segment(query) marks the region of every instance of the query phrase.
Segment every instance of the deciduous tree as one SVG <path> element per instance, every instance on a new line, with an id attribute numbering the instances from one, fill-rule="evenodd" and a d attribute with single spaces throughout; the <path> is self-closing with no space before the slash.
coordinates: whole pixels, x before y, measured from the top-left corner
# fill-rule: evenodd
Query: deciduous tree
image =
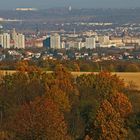
<path id="1" fill-rule="evenodd" d="M 23 105 L 16 115 L 12 122 L 12 126 L 11 131 L 12 129 L 15 135 L 15 140 L 18 138 L 20 138 L 20 140 L 41 140 L 45 139 L 52 140 L 68 140 L 69 138 L 68 134 L 67 133 L 67 126 L 64 120 L 63 114 L 61 113 L 60 112 L 56 104 L 51 100 L 46 99 L 42 98 L 37 98 L 37 99 L 29 104 L 27 104 Z"/>

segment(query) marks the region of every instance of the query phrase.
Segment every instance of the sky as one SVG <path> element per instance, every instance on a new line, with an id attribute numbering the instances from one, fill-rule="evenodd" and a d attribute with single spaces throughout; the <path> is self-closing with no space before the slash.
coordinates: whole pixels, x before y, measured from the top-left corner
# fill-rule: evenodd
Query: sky
<path id="1" fill-rule="evenodd" d="M 45 9 L 49 8 L 60 7 L 70 6 L 70 5 L 75 8 L 131 8 L 140 7 L 140 0 L 0 0 L 0 9 L 14 9 L 18 7 L 29 7 L 41 9 Z"/>

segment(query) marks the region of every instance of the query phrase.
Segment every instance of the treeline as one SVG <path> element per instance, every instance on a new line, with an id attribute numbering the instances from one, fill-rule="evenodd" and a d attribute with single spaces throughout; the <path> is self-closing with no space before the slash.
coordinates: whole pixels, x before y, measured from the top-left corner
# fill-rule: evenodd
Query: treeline
<path id="1" fill-rule="evenodd" d="M 56 65 L 54 69 L 54 73 L 47 74 L 36 66 L 32 66 L 25 62 L 19 62 L 17 68 L 17 72 L 12 75 L 1 75 L 0 84 L 0 139 L 3 140 L 105 140 L 121 140 L 128 139 L 135 140 L 140 139 L 139 130 L 140 132 L 140 123 L 139 94 L 140 92 L 130 86 L 126 86 L 123 80 L 119 79 L 116 75 L 111 75 L 110 73 L 102 72 L 96 75 L 95 74 L 85 75 L 75 78 L 69 72 L 63 65 Z"/>
<path id="2" fill-rule="evenodd" d="M 94 62 L 90 60 L 56 60 L 41 60 L 37 61 L 35 60 L 33 61 L 25 61 L 31 66 L 36 66 L 43 70 L 50 71 L 54 71 L 56 65 L 62 64 L 64 66 L 70 71 L 74 71 L 89 72 L 98 72 L 102 71 L 115 72 L 140 72 L 140 65 L 139 61 L 110 61 Z M 16 70 L 20 62 L 14 61 L 4 61 L 0 62 L 0 70 Z"/>

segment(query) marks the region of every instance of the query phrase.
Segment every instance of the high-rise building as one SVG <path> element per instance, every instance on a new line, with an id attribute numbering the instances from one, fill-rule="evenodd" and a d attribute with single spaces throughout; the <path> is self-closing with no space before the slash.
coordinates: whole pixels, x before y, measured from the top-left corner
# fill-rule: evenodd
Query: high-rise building
<path id="1" fill-rule="evenodd" d="M 25 47 L 25 36 L 22 34 L 18 34 L 17 36 L 18 40 L 17 38 L 18 44 L 18 48 L 24 49 Z"/>
<path id="2" fill-rule="evenodd" d="M 61 43 L 61 48 L 64 49 L 66 44 L 64 41 Z"/>
<path id="3" fill-rule="evenodd" d="M 18 34 L 15 36 L 14 43 L 14 48 L 16 48 L 21 49 L 19 48 L 24 49 L 25 47 L 25 36 L 22 34 Z"/>
<path id="4" fill-rule="evenodd" d="M 47 48 L 50 48 L 50 37 L 48 37 L 44 40 L 43 41 L 43 46 Z"/>
<path id="5" fill-rule="evenodd" d="M 0 34 L 0 47 L 3 47 L 3 36 L 4 35 Z"/>
<path id="6" fill-rule="evenodd" d="M 97 47 L 96 46 L 95 37 L 88 37 L 90 38 L 86 38 L 86 48 L 92 49 Z"/>
<path id="7" fill-rule="evenodd" d="M 53 34 L 55 35 L 51 35 L 50 40 L 50 48 L 58 49 L 62 48 L 61 47 L 60 35 L 58 34 Z"/>
<path id="8" fill-rule="evenodd" d="M 0 46 L 1 46 L 6 49 L 6 48 L 10 48 L 10 34 L 6 33 L 2 33 L 4 34 L 0 34 Z"/>
<path id="9" fill-rule="evenodd" d="M 15 27 L 12 31 L 11 38 L 14 42 L 14 48 L 19 48 L 20 50 L 20 48 L 24 49 L 25 47 L 25 36 L 22 34 L 17 33 L 15 29 Z"/>
<path id="10" fill-rule="evenodd" d="M 3 32 L 3 27 L 4 26 L 0 25 L 0 34 L 3 34 L 4 30 Z"/>
<path id="11" fill-rule="evenodd" d="M 109 36 L 99 36 L 98 40 L 100 44 L 110 44 L 110 40 Z"/>
<path id="12" fill-rule="evenodd" d="M 12 31 L 11 38 L 13 40 L 15 40 L 17 34 L 15 29 L 14 27 Z"/>

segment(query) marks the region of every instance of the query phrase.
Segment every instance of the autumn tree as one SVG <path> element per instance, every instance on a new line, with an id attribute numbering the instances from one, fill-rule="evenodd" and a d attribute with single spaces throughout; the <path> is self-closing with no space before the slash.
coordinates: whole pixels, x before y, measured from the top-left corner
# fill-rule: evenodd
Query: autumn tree
<path id="1" fill-rule="evenodd" d="M 78 111 L 79 95 L 79 91 L 78 91 L 76 86 L 76 82 L 74 78 L 71 74 L 66 68 L 61 65 L 57 65 L 53 75 L 54 75 L 55 81 L 55 85 L 57 85 L 59 89 L 64 92 L 66 97 L 67 96 L 69 101 L 70 107 L 70 111 L 65 113 L 65 119 L 66 119 L 68 123 L 69 132 L 73 137 L 75 140 L 78 134 L 79 137 L 80 127 L 78 130 L 77 127 L 82 124 L 81 118 L 79 118 Z M 57 91 L 56 93 L 58 93 Z"/>
<path id="2" fill-rule="evenodd" d="M 3 78 L 2 82 L 0 86 L 1 90 L 1 94 L 0 95 L 4 97 L 6 94 L 7 96 L 7 100 L 9 99 L 10 102 L 11 99 L 12 104 L 14 103 L 18 105 L 23 104 L 25 102 L 31 101 L 32 100 L 37 96 L 42 95 L 44 91 L 43 90 L 43 86 L 40 79 L 37 77 L 32 78 L 27 74 L 22 72 L 18 72 L 11 75 L 7 75 L 4 77 Z M 9 96 L 11 98 L 8 98 L 8 97 Z"/>
<path id="3" fill-rule="evenodd" d="M 118 139 L 123 140 L 127 138 L 128 134 L 127 126 L 125 122 L 126 122 L 126 118 L 129 116 L 132 111 L 132 106 L 129 100 L 124 94 L 116 92 L 115 94 L 114 92 L 110 98 L 111 99 L 107 99 L 103 100 L 96 114 L 97 114 L 93 125 L 92 123 L 91 125 L 87 130 L 89 131 L 87 131 L 91 137 L 91 138 L 99 140 L 105 139 L 108 140 L 112 139 L 116 140 Z"/>
<path id="4" fill-rule="evenodd" d="M 10 116 L 14 116 L 15 113 L 19 106 L 34 100 L 37 97 L 42 97 L 45 93 L 45 89 L 43 84 L 40 78 L 37 77 L 39 76 L 35 76 L 31 78 L 27 73 L 21 72 L 17 72 L 11 75 L 6 75 L 2 77 L 0 84 L 0 111 L 1 115 L 0 126 L 4 127 L 4 125 L 7 121 Z"/>
<path id="5" fill-rule="evenodd" d="M 51 85 L 49 89 L 50 90 L 46 90 L 45 95 L 48 99 L 52 99 L 58 106 L 61 111 L 64 112 L 69 112 L 71 108 L 71 107 L 68 95 L 63 91 L 60 89 L 59 88 L 57 85 Z"/>
<path id="6" fill-rule="evenodd" d="M 93 127 L 90 131 L 88 135 L 93 139 L 96 140 L 104 140 L 102 139 L 109 140 L 122 140 L 126 139 L 127 135 L 127 131 L 124 125 L 124 120 L 120 115 L 120 113 L 116 111 L 110 103 L 106 100 L 104 100 L 101 104 L 101 105 L 98 111 L 97 110 L 97 115 L 93 125 Z"/>
<path id="7" fill-rule="evenodd" d="M 77 84 L 79 88 L 79 89 L 81 92 L 82 96 L 86 96 L 86 93 L 89 92 L 91 93 L 89 94 L 94 94 L 99 101 L 105 99 L 111 95 L 114 91 L 123 91 L 123 90 L 125 87 L 124 81 L 121 79 L 116 75 L 112 75 L 111 73 L 106 72 L 102 72 L 98 74 L 95 74 L 83 75 L 77 78 Z"/>
<path id="8" fill-rule="evenodd" d="M 132 105 L 130 101 L 126 95 L 122 93 L 117 92 L 115 93 L 111 96 L 110 100 L 109 100 L 115 110 L 121 114 L 119 115 L 123 118 L 127 117 L 131 114 L 129 113 L 132 113 Z"/>
<path id="9" fill-rule="evenodd" d="M 54 75 L 56 82 L 56 83 L 60 89 L 66 93 L 67 93 L 68 96 L 71 102 L 73 101 L 73 97 L 78 96 L 78 91 L 76 86 L 74 77 L 72 76 L 70 72 L 68 72 L 68 70 L 64 67 L 61 65 L 57 65 L 55 71 L 54 70 Z"/>
<path id="10" fill-rule="evenodd" d="M 120 78 L 115 75 L 111 75 L 111 74 L 106 72 L 102 72 L 98 74 L 83 75 L 77 78 L 77 85 L 80 92 L 80 114 L 83 119 L 85 123 L 85 129 L 87 133 L 88 134 L 93 136 L 89 138 L 95 139 L 99 139 L 99 136 L 103 134 L 101 127 L 103 124 L 101 123 L 105 123 L 104 126 L 111 127 L 113 127 L 113 125 L 115 126 L 113 132 L 114 134 L 116 128 L 125 128 L 126 124 L 125 123 L 126 119 L 130 114 L 132 110 L 132 106 L 128 98 L 122 93 L 121 93 L 124 89 L 125 87 L 124 82 Z M 106 134 L 107 132 L 109 136 L 110 132 L 109 131 L 114 128 L 106 128 Z M 111 120 L 110 120 L 109 115 L 105 113 L 107 113 L 112 110 L 111 114 L 110 115 L 112 115 Z M 99 121 L 99 117 L 105 117 L 106 114 L 106 118 L 102 118 Z M 115 116 L 116 118 L 113 118 L 115 114 L 118 114 L 118 116 Z M 106 106 L 108 105 L 109 107 L 105 109 L 105 104 Z M 111 121 L 112 125 L 110 124 L 109 120 Z M 117 132 L 116 130 L 116 136 L 119 131 Z M 100 122 L 100 121 L 104 120 L 104 122 Z M 108 121 L 107 122 L 107 118 L 108 116 Z M 116 122 L 119 121 L 121 120 L 121 122 Z M 91 134 L 94 133 L 94 136 Z M 100 139 L 104 139 L 106 138 L 102 138 Z M 109 109 L 110 106 L 111 109 Z M 118 125 L 123 125 L 121 126 Z"/>
<path id="11" fill-rule="evenodd" d="M 119 79 L 120 78 L 115 75 L 111 75 L 110 73 L 102 72 L 103 73 L 95 74 L 94 73 L 87 75 L 83 75 L 79 77 L 77 77 L 76 81 L 78 89 L 79 89 L 80 105 L 79 104 L 80 108 L 81 115 L 84 120 L 86 124 L 92 120 L 94 120 L 95 116 L 97 110 L 100 105 L 101 102 L 105 99 L 109 99 L 114 92 L 118 91 L 122 91 L 125 86 L 123 80 Z M 85 110 L 87 111 L 84 111 Z"/>
<path id="12" fill-rule="evenodd" d="M 19 61 L 16 65 L 16 69 L 20 71 L 27 71 L 28 67 L 29 66 L 28 61 Z"/>
<path id="13" fill-rule="evenodd" d="M 69 140 L 69 137 L 67 133 L 67 126 L 64 120 L 63 114 L 61 113 L 60 112 L 56 104 L 51 100 L 50 100 L 43 98 L 37 98 L 37 99 L 30 103 L 31 104 L 26 104 L 21 107 L 12 121 L 12 126 L 11 130 L 15 135 L 15 140 L 19 138 L 21 140 L 41 140 L 45 139 L 54 140 Z"/>
<path id="14" fill-rule="evenodd" d="M 29 74 L 31 75 L 29 76 L 33 76 L 32 77 L 37 74 L 39 73 L 40 74 L 42 72 L 40 68 L 35 65 L 32 64 L 31 66 L 28 61 L 20 61 L 17 63 L 16 70 L 20 72 L 25 72 Z"/>

